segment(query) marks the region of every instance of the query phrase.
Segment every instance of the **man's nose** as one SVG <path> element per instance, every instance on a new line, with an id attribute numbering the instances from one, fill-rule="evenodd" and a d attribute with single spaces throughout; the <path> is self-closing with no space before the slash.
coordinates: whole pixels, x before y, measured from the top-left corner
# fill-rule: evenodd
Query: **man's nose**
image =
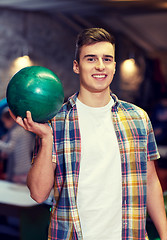
<path id="1" fill-rule="evenodd" d="M 98 59 L 98 60 L 96 64 L 96 69 L 101 71 L 104 70 L 105 66 L 103 60 L 104 59 Z"/>

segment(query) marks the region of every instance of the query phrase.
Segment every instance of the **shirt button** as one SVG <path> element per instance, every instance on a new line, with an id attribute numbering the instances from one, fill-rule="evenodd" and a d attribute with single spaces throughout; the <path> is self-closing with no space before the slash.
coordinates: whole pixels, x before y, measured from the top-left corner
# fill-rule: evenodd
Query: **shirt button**
<path id="1" fill-rule="evenodd" d="M 127 221 L 124 221 L 123 224 L 126 228 L 127 225 Z"/>

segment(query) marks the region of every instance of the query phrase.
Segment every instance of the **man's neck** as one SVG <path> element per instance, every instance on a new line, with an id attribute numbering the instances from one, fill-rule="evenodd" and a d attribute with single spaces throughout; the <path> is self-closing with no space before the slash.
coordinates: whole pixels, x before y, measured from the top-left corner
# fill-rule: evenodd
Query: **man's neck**
<path id="1" fill-rule="evenodd" d="M 108 104 L 110 100 L 111 96 L 110 98 L 110 89 L 108 89 L 104 92 L 94 92 L 84 91 L 80 90 L 78 97 L 79 100 L 86 105 L 92 107 L 102 107 Z"/>

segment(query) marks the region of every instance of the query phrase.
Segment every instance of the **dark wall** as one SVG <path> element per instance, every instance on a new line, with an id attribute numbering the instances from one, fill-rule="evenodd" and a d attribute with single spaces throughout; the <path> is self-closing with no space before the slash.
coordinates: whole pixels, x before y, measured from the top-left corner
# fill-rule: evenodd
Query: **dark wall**
<path id="1" fill-rule="evenodd" d="M 77 32 L 73 31 L 67 26 L 66 27 L 54 18 L 46 14 L 36 13 L 38 12 L 32 13 L 10 10 L 0 10 L 0 80 L 0 99 L 4 98 L 6 91 L 6 87 L 11 77 L 12 77 L 16 70 L 13 66 L 13 61 L 18 57 L 27 52 L 34 65 L 38 65 L 46 67 L 50 69 L 56 73 L 63 83 L 66 98 L 68 96 L 77 90 L 79 85 L 78 77 L 73 73 L 72 68 L 72 62 L 74 58 L 75 45 L 75 41 Z"/>

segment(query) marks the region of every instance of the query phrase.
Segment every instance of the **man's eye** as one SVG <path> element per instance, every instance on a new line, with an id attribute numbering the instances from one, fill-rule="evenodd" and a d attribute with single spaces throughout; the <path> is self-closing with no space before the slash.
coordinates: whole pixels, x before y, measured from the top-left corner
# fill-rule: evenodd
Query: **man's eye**
<path id="1" fill-rule="evenodd" d="M 87 61 L 92 62 L 96 61 L 95 60 L 95 58 L 88 58 Z"/>
<path id="2" fill-rule="evenodd" d="M 111 62 L 113 60 L 109 58 L 104 58 L 103 61 L 107 62 Z"/>

